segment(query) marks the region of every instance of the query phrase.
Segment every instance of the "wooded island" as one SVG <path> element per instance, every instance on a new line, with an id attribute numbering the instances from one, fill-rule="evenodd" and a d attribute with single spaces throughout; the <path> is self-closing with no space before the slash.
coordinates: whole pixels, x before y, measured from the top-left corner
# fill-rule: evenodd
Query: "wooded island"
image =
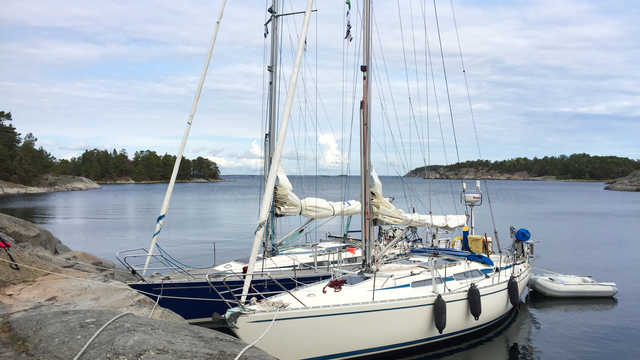
<path id="1" fill-rule="evenodd" d="M 96 149 L 86 150 L 80 156 L 69 159 L 57 159 L 43 148 L 36 145 L 37 139 L 33 134 L 29 133 L 22 137 L 11 123 L 13 119 L 10 112 L 0 111 L 0 179 L 14 183 L 26 185 L 38 185 L 45 174 L 82 176 L 98 182 L 112 182 L 124 179 L 130 179 L 137 182 L 158 181 L 165 181 L 169 179 L 177 156 L 168 154 L 160 155 L 153 151 L 149 150 L 137 151 L 130 159 L 125 149 L 118 151 L 114 149 L 110 151 Z M 181 163 L 177 179 L 186 181 L 196 179 L 217 180 L 220 176 L 220 171 L 216 163 L 203 157 L 198 157 L 192 160 L 184 158 Z"/>

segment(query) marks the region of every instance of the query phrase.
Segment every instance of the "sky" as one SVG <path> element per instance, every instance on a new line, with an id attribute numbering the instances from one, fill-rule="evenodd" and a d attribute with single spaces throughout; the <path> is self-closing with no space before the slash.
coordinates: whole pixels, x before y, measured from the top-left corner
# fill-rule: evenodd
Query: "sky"
<path id="1" fill-rule="evenodd" d="M 633 2 L 569 1 L 436 1 L 437 21 L 433 3 L 415 0 L 373 1 L 372 60 L 372 165 L 380 175 L 401 175 L 414 167 L 483 158 L 492 160 L 577 153 L 624 156 L 640 160 L 640 97 L 637 90 L 640 79 L 640 24 L 640 6 Z M 144 149 L 176 154 L 184 130 L 221 1 L 4 1 L 0 15 L 0 110 L 13 112 L 14 124 L 22 134 L 33 132 L 41 145 L 59 159 L 77 156 L 87 149 L 126 149 L 130 155 Z M 353 42 L 345 40 L 346 7 L 342 1 L 319 1 L 311 20 L 300 77 L 295 92 L 294 108 L 286 139 L 283 166 L 288 174 L 358 174 L 358 104 L 361 93 L 361 0 L 352 0 Z M 263 36 L 270 1 L 228 1 L 214 54 L 186 150 L 186 157 L 204 156 L 218 162 L 223 174 L 261 174 L 265 126 L 266 68 L 271 34 Z M 302 14 L 282 17 L 279 89 L 281 113 L 302 22 Z M 303 11 L 306 2 L 287 0 L 282 7 L 287 11 Z M 452 3 L 460 42 L 458 46 Z"/>

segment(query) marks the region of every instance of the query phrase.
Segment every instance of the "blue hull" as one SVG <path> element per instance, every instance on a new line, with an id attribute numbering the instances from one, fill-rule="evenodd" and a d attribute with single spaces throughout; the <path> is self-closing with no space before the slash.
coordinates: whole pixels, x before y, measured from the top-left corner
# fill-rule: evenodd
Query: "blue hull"
<path id="1" fill-rule="evenodd" d="M 142 283 L 132 283 L 128 284 L 132 289 L 140 291 L 149 297 L 155 302 L 160 294 L 159 306 L 169 309 L 190 321 L 194 320 L 204 322 L 216 315 L 224 315 L 226 311 L 235 305 L 224 300 L 237 301 L 228 289 L 236 289 L 236 295 L 240 294 L 244 282 L 240 280 L 225 281 L 212 281 L 211 284 L 215 287 L 216 291 L 205 281 L 166 282 Z M 283 291 L 282 287 L 291 290 L 302 283 L 307 284 L 330 278 L 330 274 L 322 275 L 317 275 L 300 277 L 296 279 L 299 283 L 290 278 L 277 279 L 278 283 L 272 280 L 252 280 L 252 287 L 259 292 Z"/>

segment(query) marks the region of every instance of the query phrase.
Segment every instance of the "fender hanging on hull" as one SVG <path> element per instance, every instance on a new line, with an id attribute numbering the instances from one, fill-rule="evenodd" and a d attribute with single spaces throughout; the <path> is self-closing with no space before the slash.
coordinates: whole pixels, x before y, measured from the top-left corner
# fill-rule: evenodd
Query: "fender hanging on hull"
<path id="1" fill-rule="evenodd" d="M 512 275 L 508 283 L 508 294 L 510 302 L 514 308 L 519 311 L 519 307 L 520 301 L 518 284 L 516 278 Z"/>
<path id="2" fill-rule="evenodd" d="M 481 298 L 479 290 L 475 284 L 471 284 L 471 285 L 468 291 L 468 296 L 467 296 L 469 304 L 469 308 L 471 313 L 474 317 L 475 320 L 478 320 L 481 314 Z"/>
<path id="3" fill-rule="evenodd" d="M 435 325 L 441 335 L 446 326 L 446 303 L 440 294 L 438 294 L 433 307 L 434 315 L 434 319 Z"/>

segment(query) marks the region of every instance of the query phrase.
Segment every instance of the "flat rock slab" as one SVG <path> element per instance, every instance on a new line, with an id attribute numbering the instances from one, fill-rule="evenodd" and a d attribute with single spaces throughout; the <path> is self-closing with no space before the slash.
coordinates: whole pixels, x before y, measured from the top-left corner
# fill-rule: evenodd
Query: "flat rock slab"
<path id="1" fill-rule="evenodd" d="M 233 359 L 246 345 L 234 337 L 212 330 L 177 322 L 150 319 L 133 315 L 127 315 L 116 320 L 103 330 L 88 347 L 81 359 L 161 360 L 186 359 Z M 27 312 L 7 316 L 5 322 L 10 330 L 13 342 L 21 345 L 22 352 L 33 358 L 42 359 L 73 359 L 89 339 L 95 334 L 97 330 L 121 312 L 110 310 L 88 310 L 50 311 L 46 309 L 38 309 Z M 256 348 L 250 348 L 241 359 L 273 359 L 273 357 Z"/>
<path id="2" fill-rule="evenodd" d="M 635 192 L 640 192 L 640 170 L 637 170 L 624 177 L 620 178 L 613 181 L 606 186 L 604 190 L 628 191 Z"/>

